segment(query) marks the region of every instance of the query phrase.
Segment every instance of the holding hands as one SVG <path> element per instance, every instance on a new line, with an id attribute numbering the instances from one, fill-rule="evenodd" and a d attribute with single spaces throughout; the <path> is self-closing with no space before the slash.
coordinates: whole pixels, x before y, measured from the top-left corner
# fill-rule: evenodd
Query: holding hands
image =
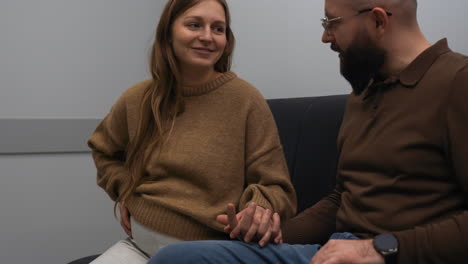
<path id="1" fill-rule="evenodd" d="M 227 205 L 227 214 L 222 214 L 217 216 L 217 221 L 225 226 L 224 231 L 230 234 L 230 239 L 238 238 L 238 239 L 248 243 L 256 239 L 261 248 L 271 241 L 277 244 L 282 243 L 282 234 L 280 226 L 280 217 L 278 213 L 272 213 L 271 209 L 266 209 L 252 202 L 248 207 L 236 214 L 235 206 L 231 203 Z"/>

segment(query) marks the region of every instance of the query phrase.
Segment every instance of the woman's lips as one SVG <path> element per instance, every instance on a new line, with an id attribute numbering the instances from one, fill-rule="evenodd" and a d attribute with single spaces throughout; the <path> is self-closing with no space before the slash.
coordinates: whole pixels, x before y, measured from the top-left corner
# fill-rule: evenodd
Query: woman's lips
<path id="1" fill-rule="evenodd" d="M 206 48 L 193 48 L 194 51 L 201 54 L 210 54 L 214 51 L 213 50 Z"/>

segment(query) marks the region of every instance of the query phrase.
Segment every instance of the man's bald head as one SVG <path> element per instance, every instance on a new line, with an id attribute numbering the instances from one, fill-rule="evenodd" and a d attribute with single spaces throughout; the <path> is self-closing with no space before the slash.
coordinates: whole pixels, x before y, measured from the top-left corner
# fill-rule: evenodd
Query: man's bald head
<path id="1" fill-rule="evenodd" d="M 381 7 L 386 8 L 401 9 L 405 9 L 416 10 L 417 6 L 417 1 L 415 0 L 344 0 L 342 1 L 347 2 L 347 5 L 351 7 L 356 7 L 354 8 L 360 9 L 372 7 Z"/>
<path id="2" fill-rule="evenodd" d="M 396 19 L 404 23 L 411 23 L 416 22 L 417 16 L 417 0 L 341 0 L 347 7 L 352 9 L 356 11 L 362 10 L 368 8 L 379 7 L 383 8 L 387 11 L 395 14 Z"/>

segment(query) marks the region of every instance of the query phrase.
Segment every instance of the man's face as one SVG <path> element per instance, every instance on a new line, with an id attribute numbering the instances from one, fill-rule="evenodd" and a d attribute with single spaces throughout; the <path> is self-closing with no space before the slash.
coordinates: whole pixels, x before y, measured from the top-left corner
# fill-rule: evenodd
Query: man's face
<path id="1" fill-rule="evenodd" d="M 361 94 L 366 88 L 372 79 L 381 69 L 386 59 L 386 51 L 375 43 L 370 36 L 368 32 L 365 24 L 369 14 L 365 13 L 360 14 L 355 10 L 344 4 L 344 0 L 325 0 L 325 14 L 328 19 L 343 17 L 329 24 L 329 30 L 324 32 L 321 40 L 325 43 L 330 43 L 332 50 L 339 53 L 341 73 L 350 84 L 357 95 Z"/>
<path id="2" fill-rule="evenodd" d="M 378 74 L 385 62 L 386 58 L 386 51 L 374 43 L 366 32 L 360 31 L 355 36 L 353 40 L 347 48 L 343 50 L 336 44 L 332 42 L 332 49 L 340 53 L 340 71 L 343 76 L 351 85 L 355 94 L 359 95 L 365 90 L 372 79 Z"/>

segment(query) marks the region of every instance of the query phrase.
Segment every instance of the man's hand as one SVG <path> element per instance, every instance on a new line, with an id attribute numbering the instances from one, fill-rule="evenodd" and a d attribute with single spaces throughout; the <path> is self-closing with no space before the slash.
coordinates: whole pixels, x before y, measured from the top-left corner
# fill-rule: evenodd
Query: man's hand
<path id="1" fill-rule="evenodd" d="M 225 226 L 224 231 L 230 234 L 231 239 L 238 238 L 247 242 L 251 242 L 254 238 L 258 240 L 259 245 L 263 247 L 265 245 L 271 240 L 276 243 L 282 243 L 282 233 L 280 227 L 280 216 L 276 213 L 272 214 L 271 210 L 258 206 L 254 203 L 252 203 L 247 207 L 236 215 L 236 210 L 234 204 L 228 204 L 227 210 L 227 214 L 218 215 L 217 220 L 219 222 Z"/>
<path id="2" fill-rule="evenodd" d="M 311 260 L 310 264 L 385 264 L 384 258 L 373 248 L 372 240 L 337 240 L 331 239 L 321 248 Z"/>
<path id="3" fill-rule="evenodd" d="M 120 203 L 119 205 L 120 213 L 120 223 L 126 234 L 130 237 L 132 237 L 131 226 L 130 217 L 130 213 L 124 204 Z"/>

